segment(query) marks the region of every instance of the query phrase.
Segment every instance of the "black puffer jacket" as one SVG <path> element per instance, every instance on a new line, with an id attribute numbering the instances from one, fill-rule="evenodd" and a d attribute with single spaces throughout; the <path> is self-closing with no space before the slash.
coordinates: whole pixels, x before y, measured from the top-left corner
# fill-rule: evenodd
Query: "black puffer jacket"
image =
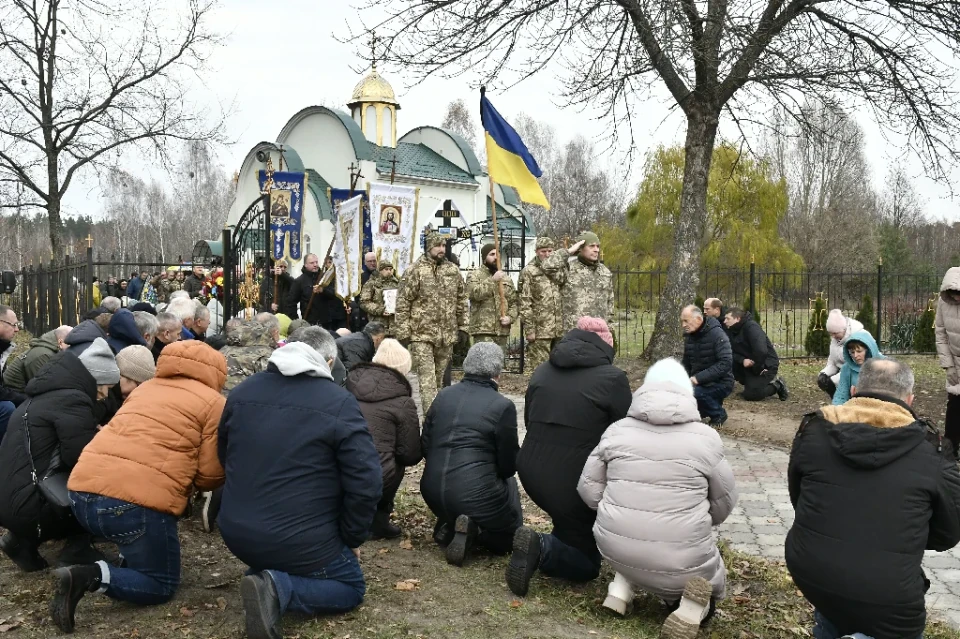
<path id="1" fill-rule="evenodd" d="M 506 480 L 515 474 L 518 448 L 517 415 L 514 403 L 499 393 L 497 384 L 489 379 L 466 375 L 461 382 L 442 390 L 429 409 L 423 427 L 422 448 L 426 462 L 420 485 L 422 496 L 433 513 L 445 521 L 451 522 L 461 514 L 469 515 L 482 529 L 498 532 L 517 528 L 522 522 L 522 514 L 512 509 Z"/>
<path id="2" fill-rule="evenodd" d="M 331 316 L 330 311 L 330 306 L 335 303 L 342 306 L 342 302 L 336 297 L 336 287 L 334 282 L 314 295 L 313 288 L 318 279 L 318 274 L 302 269 L 301 275 L 294 280 L 288 293 L 286 306 L 295 313 L 290 317 L 295 320 L 299 311 L 299 318 L 307 320 L 311 325 L 319 325 L 329 322 Z M 304 316 L 309 306 L 309 317 Z"/>
<path id="3" fill-rule="evenodd" d="M 338 352 L 338 357 L 348 372 L 352 370 L 358 364 L 371 362 L 376 352 L 372 339 L 363 332 L 359 332 L 335 338 Z"/>
<path id="4" fill-rule="evenodd" d="M 38 521 L 42 527 L 57 520 L 38 493 L 31 478 L 31 467 L 27 456 L 23 422 L 24 411 L 28 411 L 32 452 L 37 471 L 41 476 L 48 469 L 54 448 L 59 444 L 62 466 L 71 469 L 76 464 L 83 449 L 97 433 L 97 420 L 94 409 L 97 393 L 96 382 L 75 354 L 62 351 L 45 364 L 25 388 L 29 400 L 20 405 L 10 418 L 7 432 L 0 446 L 0 525 L 15 531 L 36 529 Z"/>
<path id="5" fill-rule="evenodd" d="M 395 370 L 378 364 L 360 363 L 349 372 L 345 387 L 356 397 L 378 452 L 383 473 L 384 486 L 390 486 L 404 473 L 405 467 L 417 464 L 423 457 L 421 450 L 419 419 L 410 384 L 405 377 Z"/>
<path id="6" fill-rule="evenodd" d="M 942 444 L 938 432 L 917 419 L 908 406 L 890 397 L 859 395 L 840 406 L 830 406 L 805 417 L 794 440 L 788 474 L 790 496 L 797 516 L 785 543 L 785 560 L 794 580 L 807 599 L 844 634 L 860 632 L 877 639 L 898 639 L 921 636 L 925 625 L 925 592 L 929 585 L 920 566 L 926 549 L 946 551 L 960 542 L 960 473 L 947 445 Z"/>
<path id="7" fill-rule="evenodd" d="M 565 335 L 550 354 L 549 364 L 538 367 L 530 380 L 526 394 L 525 419 L 527 433 L 517 461 L 520 480 L 531 499 L 551 516 L 558 536 L 567 544 L 596 553 L 592 529 L 597 514 L 584 504 L 577 492 L 577 484 L 586 461 L 609 425 L 625 417 L 632 401 L 628 378 L 623 371 L 613 365 L 614 350 L 594 333 L 576 329 Z"/>
<path id="8" fill-rule="evenodd" d="M 734 382 L 732 371 L 733 358 L 730 342 L 720 323 L 713 317 L 704 317 L 704 322 L 698 330 L 684 336 L 684 344 L 683 365 L 690 375 L 697 378 L 698 384 L 702 386 L 720 385 L 732 389 Z"/>
<path id="9" fill-rule="evenodd" d="M 735 376 L 744 372 L 759 376 L 764 369 L 775 375 L 779 367 L 779 360 L 778 355 L 773 345 L 759 324 L 755 321 L 750 313 L 745 313 L 741 320 L 728 329 L 728 333 L 732 351 Z M 743 363 L 746 358 L 755 362 L 752 367 L 744 368 Z"/>

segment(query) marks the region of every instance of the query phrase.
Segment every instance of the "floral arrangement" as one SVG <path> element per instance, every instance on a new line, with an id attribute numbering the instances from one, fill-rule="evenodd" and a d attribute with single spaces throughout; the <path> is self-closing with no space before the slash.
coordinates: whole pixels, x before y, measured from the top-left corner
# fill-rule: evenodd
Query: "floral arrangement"
<path id="1" fill-rule="evenodd" d="M 223 297 L 223 288 L 224 280 L 222 268 L 217 268 L 208 275 L 204 281 L 200 295 L 206 300 L 216 299 L 222 301 Z"/>

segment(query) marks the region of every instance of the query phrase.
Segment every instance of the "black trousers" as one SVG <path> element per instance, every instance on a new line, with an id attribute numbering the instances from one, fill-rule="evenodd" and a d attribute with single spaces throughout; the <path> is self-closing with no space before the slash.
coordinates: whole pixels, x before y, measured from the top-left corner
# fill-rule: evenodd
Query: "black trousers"
<path id="1" fill-rule="evenodd" d="M 777 390 L 772 383 L 777 377 L 777 370 L 771 371 L 768 370 L 760 375 L 756 375 L 748 370 L 741 367 L 735 367 L 734 371 L 736 380 L 744 386 L 744 390 L 742 394 L 742 398 L 747 401 L 761 401 L 776 394 Z"/>
<path id="2" fill-rule="evenodd" d="M 960 445 L 960 395 L 956 395 L 948 393 L 948 397 L 946 410 L 944 430 L 945 428 L 945 437 L 951 441 L 955 458 L 957 455 L 958 445 Z"/>
<path id="3" fill-rule="evenodd" d="M 392 479 L 384 482 L 383 486 L 381 499 L 377 506 L 377 510 L 389 514 L 393 512 L 395 505 L 395 497 L 403 480 L 405 468 L 398 468 Z"/>

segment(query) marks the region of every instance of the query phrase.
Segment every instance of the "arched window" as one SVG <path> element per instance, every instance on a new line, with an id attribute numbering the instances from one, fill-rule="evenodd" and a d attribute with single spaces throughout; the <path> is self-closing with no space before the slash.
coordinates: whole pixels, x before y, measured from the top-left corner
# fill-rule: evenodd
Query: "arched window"
<path id="1" fill-rule="evenodd" d="M 393 113 L 391 107 L 385 107 L 383 113 L 383 129 L 382 146 L 393 147 Z"/>
<path id="2" fill-rule="evenodd" d="M 352 111 L 352 116 L 355 121 L 357 125 L 361 125 L 361 111 L 360 107 L 354 107 Z"/>
<path id="3" fill-rule="evenodd" d="M 366 107 L 365 124 L 365 130 L 366 138 L 371 142 L 376 143 L 377 120 L 376 115 L 376 108 L 372 105 Z"/>
<path id="4" fill-rule="evenodd" d="M 303 248 L 303 255 L 307 255 L 312 253 L 311 246 L 311 236 L 308 234 L 302 234 Z"/>

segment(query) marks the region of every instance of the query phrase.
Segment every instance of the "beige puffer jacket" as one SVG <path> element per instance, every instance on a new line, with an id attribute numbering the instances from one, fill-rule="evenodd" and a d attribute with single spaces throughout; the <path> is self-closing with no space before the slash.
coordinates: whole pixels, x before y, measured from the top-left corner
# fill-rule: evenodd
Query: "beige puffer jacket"
<path id="1" fill-rule="evenodd" d="M 725 595 L 725 568 L 711 529 L 725 520 L 738 501 L 733 472 L 724 455 L 723 445 L 717 431 L 701 423 L 696 401 L 690 392 L 668 382 L 647 383 L 635 392 L 627 417 L 609 426 L 585 465 L 578 486 L 580 497 L 599 514 L 593 531 L 599 549 L 615 570 L 637 587 L 668 600 L 679 598 L 688 580 L 701 576 L 712 583 L 715 598 Z"/>
<path id="2" fill-rule="evenodd" d="M 947 383 L 946 388 L 949 394 L 960 395 L 960 306 L 949 294 L 950 290 L 960 292 L 960 267 L 953 267 L 948 270 L 944 276 L 940 290 L 940 298 L 937 305 L 935 325 L 936 345 L 940 366 L 947 370 Z"/>

